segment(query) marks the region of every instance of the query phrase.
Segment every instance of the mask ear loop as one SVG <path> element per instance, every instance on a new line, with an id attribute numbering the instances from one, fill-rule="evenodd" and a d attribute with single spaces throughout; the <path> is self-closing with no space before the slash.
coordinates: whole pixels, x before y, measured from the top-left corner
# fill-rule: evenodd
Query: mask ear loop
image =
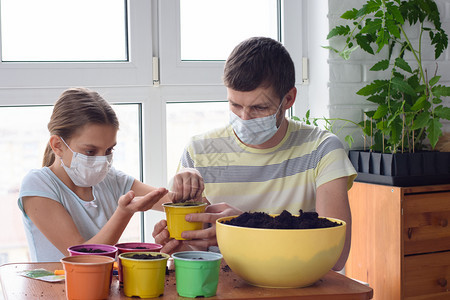
<path id="1" fill-rule="evenodd" d="M 60 138 L 67 147 L 73 154 L 74 152 L 68 145 L 65 141 L 61 136 L 59 136 Z"/>
<path id="2" fill-rule="evenodd" d="M 72 150 L 61 136 L 59 136 L 59 137 L 71 152 L 74 154 L 74 151 Z M 61 162 L 61 166 L 65 167 L 65 165 L 62 158 L 63 157 L 59 157 L 59 158 Z"/>
<path id="3" fill-rule="evenodd" d="M 285 98 L 286 97 L 283 97 L 280 103 L 280 105 L 279 105 L 275 114 L 276 121 L 277 121 L 277 117 L 278 113 L 279 112 L 283 102 Z M 277 129 L 279 129 L 280 125 L 281 127 L 281 121 L 279 126 L 276 125 Z"/>

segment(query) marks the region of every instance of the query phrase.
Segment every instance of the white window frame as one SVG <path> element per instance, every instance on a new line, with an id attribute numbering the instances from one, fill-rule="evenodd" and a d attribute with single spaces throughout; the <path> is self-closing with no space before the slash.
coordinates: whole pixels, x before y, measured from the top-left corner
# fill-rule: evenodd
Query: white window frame
<path id="1" fill-rule="evenodd" d="M 161 84 L 166 85 L 222 85 L 223 61 L 181 61 L 180 26 L 180 0 L 159 0 L 160 20 L 160 44 L 161 78 Z M 304 1 L 292 0 L 279 0 L 281 8 L 281 41 L 290 53 L 296 67 L 296 83 L 301 85 L 302 55 L 303 43 L 299 35 L 302 31 L 302 9 Z"/>
<path id="2" fill-rule="evenodd" d="M 127 11 L 129 48 L 128 49 L 128 61 L 120 62 L 109 61 L 101 62 L 0 62 L 0 69 L 1 87 L 17 88 L 28 87 L 49 87 L 56 86 L 60 87 L 73 86 L 139 86 L 152 84 L 152 62 L 151 58 L 152 42 L 151 31 L 152 27 L 151 12 L 152 1 L 144 1 L 128 0 Z M 0 105 L 3 104 L 3 98 L 0 98 Z M 140 33 L 147 30 L 147 35 Z M 32 26 L 32 24 L 24 25 L 25 26 Z"/>

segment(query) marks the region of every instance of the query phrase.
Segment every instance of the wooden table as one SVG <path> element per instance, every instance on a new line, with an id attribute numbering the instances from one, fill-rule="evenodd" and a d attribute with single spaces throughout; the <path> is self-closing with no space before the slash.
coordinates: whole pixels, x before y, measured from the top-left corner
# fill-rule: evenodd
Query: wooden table
<path id="1" fill-rule="evenodd" d="M 209 299 L 317 299 L 349 300 L 356 299 L 371 299 L 374 291 L 370 288 L 333 271 L 328 272 L 323 278 L 311 286 L 303 288 L 285 289 L 276 289 L 256 287 L 248 284 L 241 279 L 222 263 L 220 271 L 218 288 L 216 296 Z M 5 298 L 14 300 L 29 299 L 65 299 L 65 282 L 51 283 L 25 277 L 17 274 L 19 271 L 43 268 L 51 271 L 63 269 L 61 263 L 57 262 L 49 263 L 13 263 L 0 266 L 0 280 Z M 166 278 L 164 295 L 157 299 L 190 299 L 178 296 L 175 283 L 175 275 L 174 271 L 170 271 Z M 109 299 L 138 299 L 124 296 L 123 289 L 119 288 L 119 283 L 116 275 L 114 278 L 111 287 Z"/>

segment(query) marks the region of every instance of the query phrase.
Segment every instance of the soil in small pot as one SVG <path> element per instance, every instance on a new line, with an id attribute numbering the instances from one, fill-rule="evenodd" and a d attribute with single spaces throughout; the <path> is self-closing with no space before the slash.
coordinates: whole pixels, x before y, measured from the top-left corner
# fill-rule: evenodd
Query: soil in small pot
<path id="1" fill-rule="evenodd" d="M 147 247 L 141 246 L 136 246 L 138 247 L 129 248 L 132 249 L 149 249 Z"/>
<path id="2" fill-rule="evenodd" d="M 295 216 L 285 210 L 279 215 L 274 217 L 262 212 L 256 212 L 252 213 L 246 212 L 233 219 L 224 222 L 224 224 L 245 227 L 271 229 L 309 229 L 333 227 L 342 225 L 342 223 L 332 221 L 325 218 L 319 218 L 318 213 L 314 212 L 304 212 L 301 209 L 299 216 Z"/>
<path id="3" fill-rule="evenodd" d="M 136 254 L 128 256 L 127 257 L 127 258 L 136 259 L 152 260 L 153 259 L 160 259 L 164 258 L 164 256 L 160 254 L 155 255 L 149 254 Z"/>
<path id="4" fill-rule="evenodd" d="M 99 249 L 87 248 L 81 248 L 79 249 L 74 249 L 74 251 L 86 253 L 103 253 L 107 252 L 107 251 Z"/>
<path id="5" fill-rule="evenodd" d="M 198 206 L 202 204 L 202 202 L 195 202 L 187 201 L 185 202 L 180 202 L 174 203 L 170 203 L 170 206 L 174 206 L 187 207 Z"/>

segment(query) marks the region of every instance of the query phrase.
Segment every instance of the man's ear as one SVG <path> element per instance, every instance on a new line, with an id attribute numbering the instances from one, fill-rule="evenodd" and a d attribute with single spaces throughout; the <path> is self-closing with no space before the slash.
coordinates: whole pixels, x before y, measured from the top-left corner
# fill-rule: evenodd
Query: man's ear
<path id="1" fill-rule="evenodd" d="M 56 135 L 52 135 L 49 140 L 49 144 L 52 149 L 54 153 L 57 157 L 62 157 L 64 145 L 60 138 Z"/>
<path id="2" fill-rule="evenodd" d="M 296 87 L 292 87 L 286 95 L 285 97 L 286 101 L 285 106 L 284 104 L 284 109 L 286 109 L 286 110 L 292 107 L 295 102 L 296 97 L 297 93 L 297 91 Z"/>

